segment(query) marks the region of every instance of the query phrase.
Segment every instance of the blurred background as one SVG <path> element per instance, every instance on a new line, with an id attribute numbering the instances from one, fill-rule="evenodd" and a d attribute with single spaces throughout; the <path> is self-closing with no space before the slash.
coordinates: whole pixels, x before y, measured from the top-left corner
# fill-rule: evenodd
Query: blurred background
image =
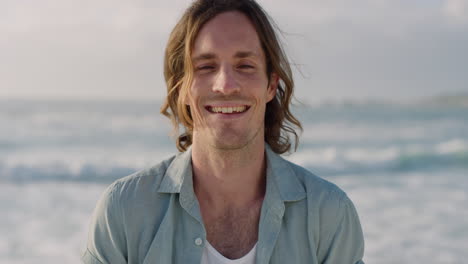
<path id="1" fill-rule="evenodd" d="M 298 102 L 293 110 L 305 126 L 298 152 L 284 156 L 343 188 L 354 202 L 360 216 L 366 241 L 365 263 L 466 263 L 468 254 L 468 0 L 326 0 L 302 0 L 278 1 L 258 0 L 283 31 L 282 40 L 293 65 Z M 176 152 L 169 122 L 158 113 L 166 91 L 162 71 L 163 52 L 170 31 L 190 1 L 102 0 L 0 0 L 0 227 L 0 263 L 77 263 L 86 243 L 89 220 L 100 193 L 114 180 L 155 164 Z"/>

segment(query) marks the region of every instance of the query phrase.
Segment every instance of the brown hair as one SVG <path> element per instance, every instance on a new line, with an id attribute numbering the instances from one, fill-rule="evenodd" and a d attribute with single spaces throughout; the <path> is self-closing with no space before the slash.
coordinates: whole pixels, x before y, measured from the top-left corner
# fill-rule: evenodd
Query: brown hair
<path id="1" fill-rule="evenodd" d="M 177 148 L 181 151 L 185 151 L 192 143 L 193 119 L 189 108 L 184 101 L 188 93 L 193 77 L 193 68 L 191 58 L 191 53 L 196 36 L 204 24 L 218 14 L 229 11 L 238 11 L 244 14 L 250 19 L 258 34 L 266 59 L 267 76 L 274 72 L 279 76 L 280 81 L 278 85 L 275 98 L 267 103 L 265 115 L 265 141 L 269 144 L 273 151 L 280 154 L 291 150 L 290 134 L 294 136 L 295 150 L 299 139 L 294 126 L 302 130 L 301 124 L 293 115 L 290 110 L 290 104 L 292 99 L 294 83 L 290 66 L 286 56 L 277 38 L 273 25 L 275 25 L 263 9 L 253 0 L 197 0 L 188 8 L 171 33 L 165 52 L 164 67 L 164 74 L 168 92 L 166 99 L 161 109 L 161 113 L 171 119 L 177 139 Z M 178 136 L 179 124 L 185 128 L 185 132 Z"/>

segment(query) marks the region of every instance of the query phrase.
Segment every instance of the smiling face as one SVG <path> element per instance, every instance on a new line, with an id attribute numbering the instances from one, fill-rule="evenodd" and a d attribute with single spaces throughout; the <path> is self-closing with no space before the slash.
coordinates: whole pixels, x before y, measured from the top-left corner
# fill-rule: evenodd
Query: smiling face
<path id="1" fill-rule="evenodd" d="M 277 75 L 267 76 L 266 71 L 266 59 L 255 28 L 244 14 L 236 11 L 220 13 L 202 27 L 195 40 L 192 52 L 192 61 L 194 69 L 193 81 L 189 91 L 190 95 L 187 103 L 190 107 L 194 120 L 193 143 L 223 149 L 240 149 L 250 144 L 263 143 L 264 139 L 264 119 L 266 103 L 274 98 L 278 81 Z"/>

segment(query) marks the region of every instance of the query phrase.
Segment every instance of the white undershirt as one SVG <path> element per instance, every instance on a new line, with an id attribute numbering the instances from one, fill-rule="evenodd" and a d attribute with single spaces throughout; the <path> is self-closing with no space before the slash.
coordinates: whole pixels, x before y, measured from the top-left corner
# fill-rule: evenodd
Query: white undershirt
<path id="1" fill-rule="evenodd" d="M 232 260 L 225 257 L 221 254 L 206 240 L 205 243 L 205 248 L 204 248 L 201 260 L 201 264 L 254 264 L 255 262 L 256 248 L 257 244 L 256 243 L 252 249 L 251 249 L 249 253 L 242 257 L 241 258 Z"/>

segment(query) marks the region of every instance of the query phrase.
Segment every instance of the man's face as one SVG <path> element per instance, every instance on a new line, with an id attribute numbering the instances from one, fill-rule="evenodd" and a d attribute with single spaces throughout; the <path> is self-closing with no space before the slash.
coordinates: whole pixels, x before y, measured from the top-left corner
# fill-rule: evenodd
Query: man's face
<path id="1" fill-rule="evenodd" d="M 267 102 L 274 98 L 278 80 L 275 74 L 267 77 L 265 58 L 257 33 L 250 21 L 245 15 L 239 12 L 234 11 L 219 14 L 203 26 L 195 40 L 192 56 L 192 60 L 194 68 L 194 77 L 190 90 L 191 100 L 186 101 L 190 106 L 194 120 L 194 142 L 205 144 L 222 149 L 238 149 L 246 146 L 250 143 L 264 141 L 264 116 Z"/>

